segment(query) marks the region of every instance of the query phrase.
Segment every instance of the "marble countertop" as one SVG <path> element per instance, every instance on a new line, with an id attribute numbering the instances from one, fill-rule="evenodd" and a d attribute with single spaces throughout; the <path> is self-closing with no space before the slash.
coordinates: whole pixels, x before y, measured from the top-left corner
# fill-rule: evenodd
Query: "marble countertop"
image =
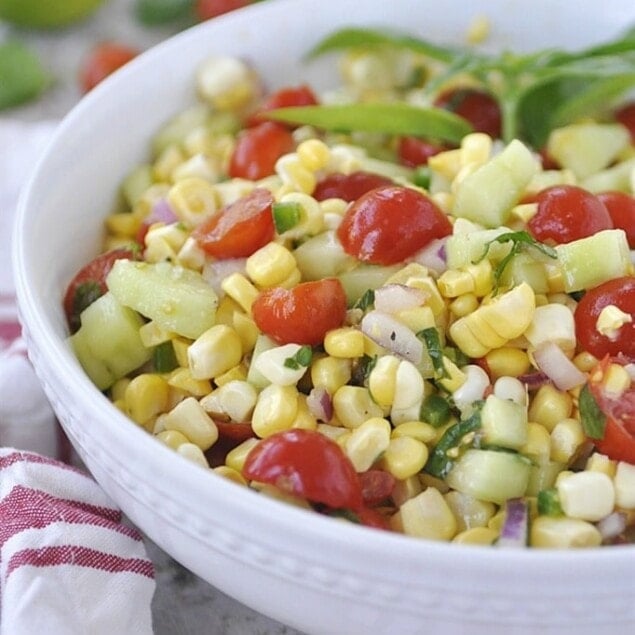
<path id="1" fill-rule="evenodd" d="M 158 43 L 179 30 L 180 26 L 153 28 L 144 27 L 135 20 L 133 14 L 133 0 L 109 0 L 88 20 L 71 28 L 53 32 L 40 32 L 11 29 L 0 22 L 0 37 L 15 36 L 31 46 L 40 56 L 55 79 L 54 85 L 38 100 L 17 108 L 1 112 L 0 117 L 24 121 L 55 120 L 61 119 L 81 97 L 77 81 L 78 68 L 82 58 L 97 41 L 115 40 L 145 49 Z M 171 558 L 152 542 L 146 540 L 147 550 L 155 565 L 157 586 L 152 606 L 155 635 L 301 635 L 296 631 L 267 618 L 242 605 L 192 574 Z"/>

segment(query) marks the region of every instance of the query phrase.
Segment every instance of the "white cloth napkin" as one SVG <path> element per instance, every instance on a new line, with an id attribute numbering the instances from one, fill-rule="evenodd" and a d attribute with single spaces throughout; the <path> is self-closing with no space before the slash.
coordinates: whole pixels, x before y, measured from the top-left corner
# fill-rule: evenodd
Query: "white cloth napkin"
<path id="1" fill-rule="evenodd" d="M 65 458 L 68 445 L 26 355 L 26 348 L 20 334 L 11 269 L 11 230 L 20 189 L 55 127 L 55 122 L 26 123 L 0 119 L 0 635 L 32 635 L 37 632 L 55 635 L 95 634 L 114 635 L 144 635 L 152 633 L 151 601 L 155 588 L 154 571 L 139 532 L 123 522 L 121 513 L 93 479 L 58 459 Z"/>

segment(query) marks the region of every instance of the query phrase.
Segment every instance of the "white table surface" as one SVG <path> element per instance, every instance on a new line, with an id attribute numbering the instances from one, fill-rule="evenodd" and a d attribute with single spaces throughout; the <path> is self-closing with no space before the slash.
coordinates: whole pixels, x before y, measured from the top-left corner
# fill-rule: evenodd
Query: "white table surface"
<path id="1" fill-rule="evenodd" d="M 176 26 L 163 28 L 141 26 L 134 18 L 132 12 L 133 0 L 106 0 L 105 4 L 87 21 L 64 30 L 52 32 L 40 32 L 11 29 L 0 22 L 0 38 L 11 34 L 31 45 L 57 80 L 41 99 L 20 107 L 0 112 L 0 117 L 25 121 L 60 120 L 81 96 L 77 81 L 79 62 L 95 42 L 106 40 L 116 40 L 145 49 L 159 42 L 178 30 Z M 155 635 L 301 635 L 296 631 L 267 618 L 238 603 L 185 569 L 148 540 L 147 550 L 155 565 L 157 587 L 152 606 Z"/>

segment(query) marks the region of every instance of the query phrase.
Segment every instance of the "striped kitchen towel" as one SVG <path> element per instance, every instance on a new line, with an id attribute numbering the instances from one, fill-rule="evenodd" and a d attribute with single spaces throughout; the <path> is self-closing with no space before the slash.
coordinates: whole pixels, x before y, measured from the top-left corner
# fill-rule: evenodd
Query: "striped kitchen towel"
<path id="1" fill-rule="evenodd" d="M 56 635 L 124 635 L 128 634 L 143 635 L 152 633 L 151 601 L 155 588 L 153 565 L 148 558 L 139 532 L 123 522 L 121 513 L 93 480 L 78 469 L 38 454 L 7 448 L 0 448 L 0 635 L 30 635 L 37 633 Z"/>

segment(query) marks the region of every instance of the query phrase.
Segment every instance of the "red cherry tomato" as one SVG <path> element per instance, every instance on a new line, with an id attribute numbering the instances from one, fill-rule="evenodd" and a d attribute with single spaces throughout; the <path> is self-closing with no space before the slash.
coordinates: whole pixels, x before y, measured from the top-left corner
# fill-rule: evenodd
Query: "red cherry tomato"
<path id="1" fill-rule="evenodd" d="M 615 112 L 615 118 L 618 122 L 627 127 L 630 133 L 632 142 L 635 143 L 635 102 L 631 102 L 624 105 Z"/>
<path id="2" fill-rule="evenodd" d="M 250 0 L 196 0 L 194 8 L 195 14 L 199 21 L 204 21 L 241 8 L 250 4 Z"/>
<path id="3" fill-rule="evenodd" d="M 345 318 L 347 305 L 345 292 L 339 280 L 331 277 L 321 280 L 301 283 L 290 289 L 274 288 L 261 292 L 252 305 L 252 315 L 258 328 L 280 344 L 293 343 L 310 345 L 314 346 L 322 343 L 327 332 L 342 325 Z"/>
<path id="4" fill-rule="evenodd" d="M 118 69 L 138 55 L 140 51 L 133 47 L 113 42 L 104 42 L 94 47 L 83 61 L 79 71 L 79 84 L 83 92 L 88 92 L 109 75 Z"/>
<path id="5" fill-rule="evenodd" d="M 604 368 L 612 361 L 608 356 L 599 363 L 598 369 L 590 374 L 592 379 L 589 383 L 589 387 L 600 409 L 606 416 L 604 437 L 599 440 L 593 438 L 593 443 L 601 453 L 606 455 L 613 460 L 624 461 L 635 464 L 635 388 L 631 388 L 617 398 L 606 393 L 602 388 L 600 382 Z"/>
<path id="6" fill-rule="evenodd" d="M 273 197 L 269 190 L 262 188 L 257 188 L 247 195 L 239 199 L 225 208 L 197 227 L 192 233 L 193 237 L 201 247 L 210 255 L 218 259 L 247 257 L 271 241 L 274 236 L 275 230 L 272 212 Z"/>
<path id="7" fill-rule="evenodd" d="M 308 85 L 301 85 L 296 87 L 286 87 L 279 90 L 266 97 L 253 114 L 249 118 L 247 124 L 249 126 L 257 125 L 266 119 L 266 113 L 277 108 L 303 106 L 314 105 L 318 104 L 318 99 Z"/>
<path id="8" fill-rule="evenodd" d="M 485 133 L 494 138 L 499 138 L 501 134 L 501 113 L 499 104 L 492 96 L 487 93 L 470 88 L 458 88 L 446 91 L 439 95 L 435 101 L 435 105 L 453 112 L 467 120 L 472 126 L 475 131 Z"/>
<path id="9" fill-rule="evenodd" d="M 598 199 L 606 206 L 615 228 L 619 228 L 625 231 L 630 248 L 635 250 L 635 197 L 629 195 L 623 192 L 615 191 L 597 193 Z"/>
<path id="10" fill-rule="evenodd" d="M 574 313 L 576 336 L 581 347 L 599 359 L 607 355 L 618 356 L 620 353 L 635 362 L 635 276 L 623 276 L 606 282 L 586 292 L 579 302 Z M 609 305 L 614 305 L 626 314 L 631 316 L 632 321 L 626 323 L 619 328 L 614 336 L 610 338 L 597 331 L 596 322 L 603 308 Z"/>
<path id="11" fill-rule="evenodd" d="M 68 286 L 64 296 L 63 305 L 67 321 L 72 333 L 80 327 L 80 313 L 95 300 L 107 291 L 105 280 L 116 260 L 121 259 L 134 259 L 135 255 L 130 249 L 115 249 L 98 256 L 80 269 Z"/>
<path id="12" fill-rule="evenodd" d="M 423 165 L 427 165 L 429 158 L 447 149 L 437 144 L 432 143 L 420 138 L 411 136 L 407 136 L 400 138 L 398 148 L 398 155 L 401 164 L 410 167 L 417 167 Z"/>
<path id="13" fill-rule="evenodd" d="M 264 122 L 243 132 L 238 139 L 237 143 L 230 160 L 229 171 L 229 176 L 236 178 L 243 178 L 251 180 L 258 180 L 274 173 L 276 161 L 283 155 L 292 151 L 294 144 L 291 132 L 283 125 L 272 122 Z"/>
<path id="14" fill-rule="evenodd" d="M 378 174 L 362 171 L 358 171 L 347 175 L 339 173 L 330 174 L 326 176 L 318 182 L 312 196 L 317 200 L 322 201 L 331 198 L 339 198 L 349 202 L 354 201 L 370 190 L 385 185 L 392 185 L 393 181 L 387 177 L 382 176 Z"/>
<path id="15" fill-rule="evenodd" d="M 558 244 L 562 244 L 590 236 L 600 231 L 613 228 L 613 223 L 606 207 L 595 195 L 577 186 L 565 185 L 557 185 L 545 189 L 537 194 L 536 199 L 538 206 L 537 212 L 528 222 L 528 228 L 533 237 L 542 242 L 552 242 Z"/>
<path id="16" fill-rule="evenodd" d="M 396 481 L 395 477 L 388 472 L 378 469 L 370 469 L 359 474 L 359 477 L 362 489 L 362 496 L 365 503 L 370 506 L 374 506 L 380 504 L 390 497 L 393 491 Z"/>
<path id="17" fill-rule="evenodd" d="M 389 265 L 403 261 L 427 245 L 431 240 L 449 235 L 452 231 L 452 227 L 446 216 L 428 197 L 413 189 L 394 185 L 377 188 L 368 192 L 358 199 L 350 206 L 337 230 L 337 235 L 346 252 L 365 262 L 376 264 Z"/>
<path id="18" fill-rule="evenodd" d="M 293 429 L 277 433 L 262 440 L 249 452 L 243 468 L 243 475 L 249 479 L 274 485 L 285 492 L 305 499 L 313 503 L 320 503 L 334 509 L 347 509 L 355 511 L 363 507 L 362 490 L 358 476 L 353 465 L 338 444 L 319 432 L 303 429 Z"/>

